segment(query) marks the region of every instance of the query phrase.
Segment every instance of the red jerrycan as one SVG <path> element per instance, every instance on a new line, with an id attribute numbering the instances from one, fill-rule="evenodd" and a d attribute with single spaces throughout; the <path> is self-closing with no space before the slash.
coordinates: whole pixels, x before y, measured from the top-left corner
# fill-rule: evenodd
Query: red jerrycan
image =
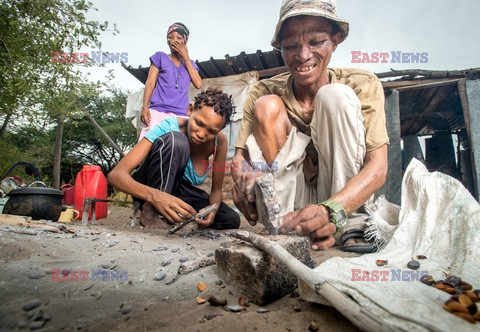
<path id="1" fill-rule="evenodd" d="M 63 193 L 63 197 L 62 204 L 65 205 L 74 205 L 74 194 L 75 188 L 73 185 L 69 184 L 65 184 L 60 187 Z"/>
<path id="2" fill-rule="evenodd" d="M 84 201 L 87 198 L 94 198 L 106 200 L 107 198 L 107 181 L 105 176 L 101 170 L 100 166 L 94 165 L 84 165 L 81 171 L 77 175 L 75 183 L 74 205 L 79 212 L 78 220 L 81 220 L 83 211 Z M 97 202 L 95 206 L 95 213 L 96 219 L 100 219 L 106 217 L 108 212 L 107 202 Z M 88 220 L 91 220 L 91 205 L 88 214 Z"/>

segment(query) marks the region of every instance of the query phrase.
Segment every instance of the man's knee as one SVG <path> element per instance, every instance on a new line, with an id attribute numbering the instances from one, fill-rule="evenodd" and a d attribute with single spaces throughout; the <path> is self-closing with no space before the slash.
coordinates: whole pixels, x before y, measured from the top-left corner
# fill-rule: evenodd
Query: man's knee
<path id="1" fill-rule="evenodd" d="M 326 112 L 330 111 L 335 112 L 345 108 L 352 108 L 356 110 L 361 110 L 361 104 L 359 99 L 355 93 L 352 88 L 345 84 L 337 83 L 332 84 L 324 85 L 317 91 L 315 103 L 317 105 L 322 105 L 322 111 Z"/>
<path id="2" fill-rule="evenodd" d="M 279 96 L 275 95 L 266 95 L 258 98 L 255 103 L 254 108 L 254 113 L 255 121 L 262 123 L 269 123 L 273 119 L 279 118 L 282 114 L 286 114 L 285 106 L 283 102 Z"/>

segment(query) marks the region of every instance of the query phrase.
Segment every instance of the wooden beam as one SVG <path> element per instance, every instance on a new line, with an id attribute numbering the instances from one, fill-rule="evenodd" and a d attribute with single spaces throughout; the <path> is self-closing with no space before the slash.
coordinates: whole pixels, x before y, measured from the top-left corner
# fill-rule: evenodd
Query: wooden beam
<path id="1" fill-rule="evenodd" d="M 393 88 L 391 89 L 396 89 L 400 91 L 420 89 L 430 88 L 437 87 L 452 85 L 456 85 L 460 79 L 452 79 L 448 80 L 435 80 L 409 81 L 387 82 L 383 83 L 384 89 Z"/>
<path id="2" fill-rule="evenodd" d="M 279 74 L 284 73 L 288 71 L 288 68 L 285 66 L 281 66 L 283 67 L 279 67 L 268 69 L 266 69 L 258 71 L 259 77 L 259 79 L 268 78 Z"/>
<path id="3" fill-rule="evenodd" d="M 393 69 L 389 72 L 376 73 L 377 78 L 383 78 L 401 76 L 425 76 L 429 78 L 445 78 L 460 77 L 464 77 L 468 75 L 474 75 L 480 73 L 480 68 L 473 68 L 469 69 L 452 71 L 446 71 L 424 70 L 415 69 L 399 70 L 393 70 Z"/>
<path id="4" fill-rule="evenodd" d="M 472 168 L 475 184 L 475 198 L 479 201 L 480 185 L 479 181 L 480 179 L 480 79 L 475 80 L 462 80 L 459 84 L 459 92 L 463 110 L 465 115 L 465 119 L 466 127 L 469 139 L 472 156 Z"/>
<path id="5" fill-rule="evenodd" d="M 112 146 L 120 155 L 123 159 L 124 156 L 124 154 L 123 152 L 113 141 L 106 132 L 102 129 L 91 115 L 87 112 L 86 111 L 85 116 L 88 120 L 92 122 L 92 123 L 107 140 Z"/>

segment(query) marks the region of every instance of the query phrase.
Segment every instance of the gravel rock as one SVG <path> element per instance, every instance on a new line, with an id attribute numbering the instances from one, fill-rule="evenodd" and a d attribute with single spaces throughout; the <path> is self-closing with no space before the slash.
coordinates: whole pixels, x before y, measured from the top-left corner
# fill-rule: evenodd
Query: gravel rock
<path id="1" fill-rule="evenodd" d="M 61 274 L 65 276 L 67 276 L 71 273 L 71 269 L 62 269 Z"/>
<path id="2" fill-rule="evenodd" d="M 176 274 L 165 282 L 165 285 L 169 285 L 173 283 L 177 280 L 178 276 L 178 273 L 176 273 Z"/>
<path id="3" fill-rule="evenodd" d="M 35 329 L 39 329 L 43 327 L 45 325 L 45 321 L 34 321 L 30 323 L 30 329 L 34 330 Z"/>
<path id="4" fill-rule="evenodd" d="M 165 279 L 165 278 L 167 274 L 163 271 L 161 271 L 156 274 L 155 275 L 153 279 L 156 281 L 160 281 L 164 279 Z"/>
<path id="5" fill-rule="evenodd" d="M 29 322 L 25 320 L 21 319 L 17 321 L 16 326 L 21 329 L 23 329 L 27 327 L 28 325 L 29 327 Z"/>
<path id="6" fill-rule="evenodd" d="M 171 249 L 172 254 L 173 253 L 179 252 L 180 251 L 180 247 L 177 246 Z"/>
<path id="7" fill-rule="evenodd" d="M 119 241 L 117 240 L 107 240 L 103 245 L 105 248 L 109 248 L 114 246 L 115 245 L 119 243 Z"/>
<path id="8" fill-rule="evenodd" d="M 239 305 L 228 305 L 227 304 L 226 309 L 232 312 L 240 312 L 244 310 L 244 307 Z"/>
<path id="9" fill-rule="evenodd" d="M 132 307 L 130 306 L 124 306 L 120 308 L 120 313 L 124 315 L 125 315 L 132 311 Z"/>
<path id="10" fill-rule="evenodd" d="M 168 247 L 162 246 L 163 247 L 158 247 L 152 250 L 155 251 L 163 251 L 168 250 Z"/>
<path id="11" fill-rule="evenodd" d="M 25 311 L 29 311 L 40 306 L 41 305 L 41 301 L 37 299 L 33 299 L 24 303 L 22 307 Z"/>
<path id="12" fill-rule="evenodd" d="M 32 272 L 28 274 L 28 278 L 31 279 L 39 279 L 43 276 L 38 272 Z"/>
<path id="13" fill-rule="evenodd" d="M 178 260 L 182 263 L 186 262 L 190 259 L 187 257 L 182 257 Z"/>
<path id="14" fill-rule="evenodd" d="M 161 263 L 161 267 L 162 266 L 164 267 L 169 265 L 169 263 L 170 265 L 173 259 L 171 258 L 167 259 L 166 259 Z"/>

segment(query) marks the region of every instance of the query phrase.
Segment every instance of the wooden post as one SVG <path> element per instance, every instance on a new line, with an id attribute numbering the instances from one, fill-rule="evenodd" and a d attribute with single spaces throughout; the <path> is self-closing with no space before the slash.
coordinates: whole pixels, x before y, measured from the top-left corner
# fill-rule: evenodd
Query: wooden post
<path id="1" fill-rule="evenodd" d="M 480 185 L 480 111 L 480 79 L 472 80 L 467 80 L 459 82 L 459 90 L 465 117 L 465 121 L 468 135 L 470 139 L 470 144 L 472 155 L 472 167 L 475 184 L 475 198 L 479 201 Z"/>
<path id="2" fill-rule="evenodd" d="M 401 140 L 400 121 L 400 108 L 399 91 L 393 89 L 390 94 L 386 96 L 385 105 L 387 131 L 389 136 L 390 144 L 388 147 L 388 171 L 385 185 L 376 193 L 376 196 L 383 194 L 389 202 L 400 205 L 401 197 L 402 169 L 402 157 L 400 141 Z"/>

